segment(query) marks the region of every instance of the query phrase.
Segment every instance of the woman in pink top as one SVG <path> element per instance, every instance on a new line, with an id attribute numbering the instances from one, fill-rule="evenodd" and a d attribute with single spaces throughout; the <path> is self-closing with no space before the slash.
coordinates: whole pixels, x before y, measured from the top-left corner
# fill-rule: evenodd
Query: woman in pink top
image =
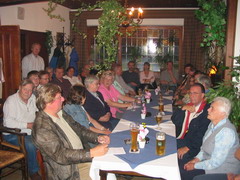
<path id="1" fill-rule="evenodd" d="M 141 88 L 144 88 L 147 84 L 148 86 L 148 88 L 154 89 L 155 87 L 156 89 L 156 86 L 154 72 L 152 71 L 150 71 L 150 63 L 146 62 L 144 64 L 143 70 L 144 71 L 140 72 L 140 78 Z"/>
<path id="2" fill-rule="evenodd" d="M 117 108 L 127 108 L 131 106 L 133 101 L 134 103 L 135 99 L 121 94 L 116 90 L 112 84 L 114 80 L 114 73 L 111 71 L 104 71 L 101 77 L 101 82 L 98 91 L 102 93 L 103 96 L 106 103 L 110 106 L 110 110 L 112 114 L 112 116 L 116 118 L 116 117 L 119 118 L 121 117 L 117 117 L 117 112 L 121 113 L 121 111 Z M 128 103 L 119 103 L 118 101 L 119 99 Z"/>

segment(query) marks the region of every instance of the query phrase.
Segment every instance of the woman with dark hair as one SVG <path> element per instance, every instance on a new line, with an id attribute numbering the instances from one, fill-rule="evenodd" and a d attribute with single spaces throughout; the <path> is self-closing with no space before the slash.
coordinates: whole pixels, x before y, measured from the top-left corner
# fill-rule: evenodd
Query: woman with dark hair
<path id="1" fill-rule="evenodd" d="M 95 120 L 89 116 L 82 105 L 85 103 L 86 97 L 86 88 L 80 85 L 76 85 L 72 87 L 71 86 L 70 92 L 67 98 L 65 106 L 63 107 L 64 111 L 70 115 L 76 121 L 87 128 L 94 132 L 102 134 L 110 134 L 111 132 L 103 126 L 101 125 Z M 89 125 L 90 123 L 94 126 L 93 127 Z"/>
<path id="2" fill-rule="evenodd" d="M 141 72 L 140 73 L 140 78 L 141 88 L 145 88 L 143 87 L 148 86 L 148 88 L 152 88 L 150 89 L 156 88 L 155 76 L 154 75 L 153 71 L 150 71 L 150 63 L 146 62 L 145 62 L 143 67 L 143 71 Z"/>
<path id="3" fill-rule="evenodd" d="M 77 84 L 82 85 L 83 85 L 82 82 L 82 80 L 80 76 L 74 76 L 75 72 L 75 68 L 71 66 L 69 66 L 66 71 L 66 75 L 62 77 L 65 79 L 68 79 L 72 85 L 73 86 Z"/>

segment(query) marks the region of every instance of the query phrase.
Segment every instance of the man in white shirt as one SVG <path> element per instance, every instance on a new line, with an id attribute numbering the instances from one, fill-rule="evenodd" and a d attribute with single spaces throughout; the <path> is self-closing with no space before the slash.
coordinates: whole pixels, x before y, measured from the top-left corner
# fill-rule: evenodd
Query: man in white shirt
<path id="1" fill-rule="evenodd" d="M 39 169 L 36 157 L 36 147 L 32 144 L 31 130 L 35 119 L 35 115 L 37 110 L 36 103 L 36 99 L 34 95 L 32 94 L 34 86 L 34 85 L 31 80 L 26 79 L 21 82 L 18 92 L 8 97 L 5 103 L 4 104 L 3 110 L 4 114 L 3 121 L 4 126 L 11 128 L 18 128 L 22 130 L 20 131 L 28 134 L 25 138 L 25 145 L 27 150 L 28 158 L 28 163 L 29 171 L 31 179 L 40 179 L 40 177 L 37 173 Z M 5 136 L 4 134 L 4 139 L 10 143 L 13 144 L 17 145 L 18 144 L 18 140 L 16 136 L 7 134 Z"/>
<path id="2" fill-rule="evenodd" d="M 35 43 L 33 44 L 31 49 L 32 53 L 24 57 L 22 61 L 22 77 L 23 79 L 27 77 L 28 72 L 33 71 L 31 70 L 41 71 L 39 70 L 44 70 L 44 61 L 42 57 L 38 55 L 41 49 L 41 45 L 39 43 Z"/>

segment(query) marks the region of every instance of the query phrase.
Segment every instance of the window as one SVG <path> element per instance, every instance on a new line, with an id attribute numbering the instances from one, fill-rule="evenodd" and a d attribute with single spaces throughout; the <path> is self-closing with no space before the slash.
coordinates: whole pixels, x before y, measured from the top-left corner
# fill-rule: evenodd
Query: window
<path id="1" fill-rule="evenodd" d="M 131 36 L 127 36 L 125 32 L 127 29 L 123 28 L 121 29 L 124 34 L 122 37 L 119 37 L 119 43 L 118 62 L 123 64 L 123 70 L 127 70 L 127 63 L 131 60 L 136 61 L 138 67 L 141 71 L 143 66 L 144 62 L 149 62 L 151 65 L 151 71 L 159 72 L 162 67 L 163 69 L 163 64 L 168 61 L 173 61 L 175 66 L 178 66 L 179 58 L 180 54 L 182 27 L 180 26 L 173 26 L 165 27 L 157 26 L 155 27 L 139 27 Z M 89 51 L 90 58 L 98 62 L 106 57 L 104 48 L 99 48 L 93 35 L 98 31 L 89 28 L 88 33 L 92 35 L 89 39 L 90 44 Z"/>

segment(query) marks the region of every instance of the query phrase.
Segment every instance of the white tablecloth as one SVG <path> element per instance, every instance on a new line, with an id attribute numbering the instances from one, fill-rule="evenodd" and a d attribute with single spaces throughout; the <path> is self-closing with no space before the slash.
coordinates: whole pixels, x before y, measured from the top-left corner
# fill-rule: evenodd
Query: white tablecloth
<path id="1" fill-rule="evenodd" d="M 90 176 L 93 180 L 97 180 L 100 179 L 99 173 L 99 169 L 104 170 L 108 170 L 129 171 L 133 171 L 147 176 L 159 178 L 163 178 L 169 180 L 180 180 L 180 176 L 177 159 L 177 153 L 175 153 L 167 156 L 150 161 L 147 162 L 139 165 L 137 167 L 133 169 L 130 167 L 128 163 L 114 155 L 108 155 L 108 154 L 100 157 L 96 157 L 93 159 L 90 171 Z M 167 122 L 161 123 L 161 131 L 165 132 L 167 134 L 175 137 L 175 128 L 174 124 L 170 121 L 165 121 Z M 129 130 L 129 127 L 130 121 L 129 121 L 125 119 L 121 119 L 119 123 L 116 127 L 113 132 L 114 133 L 122 131 Z M 116 178 L 113 176 L 109 176 L 107 180 L 111 180 Z M 167 115 L 163 117 L 170 120 L 171 116 Z M 156 128 L 156 126 L 148 126 L 148 128 Z M 112 141 L 115 139 L 111 139 Z M 125 152 L 128 153 L 130 152 Z"/>

